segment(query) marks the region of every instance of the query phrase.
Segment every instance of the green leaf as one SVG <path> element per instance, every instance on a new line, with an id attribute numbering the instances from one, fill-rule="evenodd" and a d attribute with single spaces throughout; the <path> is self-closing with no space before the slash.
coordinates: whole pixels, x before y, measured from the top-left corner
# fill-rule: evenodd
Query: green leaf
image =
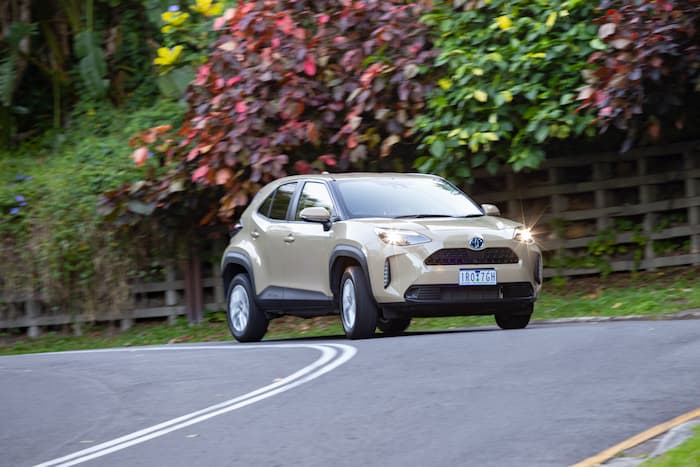
<path id="1" fill-rule="evenodd" d="M 436 140 L 431 144 L 430 149 L 430 153 L 437 158 L 440 158 L 444 156 L 446 147 L 444 141 L 442 140 Z"/>
<path id="2" fill-rule="evenodd" d="M 544 142 L 547 138 L 549 134 L 549 127 L 543 124 L 539 126 L 535 132 L 534 137 L 537 142 L 540 143 Z"/>
<path id="3" fill-rule="evenodd" d="M 79 59 L 79 69 L 82 80 L 88 91 L 94 96 L 100 98 L 105 96 L 109 85 L 109 81 L 105 79 L 107 68 L 103 51 L 99 45 L 99 36 L 93 31 L 86 30 L 75 35 L 74 50 Z"/>
<path id="4" fill-rule="evenodd" d="M 471 159 L 471 166 L 475 168 L 480 166 L 485 163 L 487 159 L 487 155 L 485 153 L 481 152 L 473 155 Z"/>

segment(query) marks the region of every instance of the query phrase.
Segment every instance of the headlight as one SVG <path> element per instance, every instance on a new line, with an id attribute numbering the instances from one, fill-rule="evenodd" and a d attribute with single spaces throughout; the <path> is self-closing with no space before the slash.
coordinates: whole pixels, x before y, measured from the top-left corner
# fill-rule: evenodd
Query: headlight
<path id="1" fill-rule="evenodd" d="M 420 244 L 430 242 L 431 239 L 423 235 L 413 231 L 407 230 L 394 230 L 378 228 L 375 231 L 381 240 L 390 245 L 404 246 Z"/>
<path id="2" fill-rule="evenodd" d="M 534 238 L 530 229 L 524 227 L 520 227 L 515 229 L 514 239 L 519 241 L 523 243 L 530 244 L 534 243 Z"/>

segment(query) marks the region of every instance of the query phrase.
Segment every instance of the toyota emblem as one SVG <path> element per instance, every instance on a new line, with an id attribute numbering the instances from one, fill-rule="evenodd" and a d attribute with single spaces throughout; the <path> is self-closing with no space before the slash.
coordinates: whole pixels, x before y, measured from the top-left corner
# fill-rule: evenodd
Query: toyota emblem
<path id="1" fill-rule="evenodd" d="M 469 245 L 472 249 L 477 250 L 481 250 L 484 246 L 484 239 L 480 235 L 476 235 L 478 236 L 475 236 L 470 240 Z"/>

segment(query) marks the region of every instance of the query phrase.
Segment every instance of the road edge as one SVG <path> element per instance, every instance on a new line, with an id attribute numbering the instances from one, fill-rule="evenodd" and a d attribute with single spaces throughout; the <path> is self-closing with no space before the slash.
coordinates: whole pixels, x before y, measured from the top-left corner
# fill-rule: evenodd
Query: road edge
<path id="1" fill-rule="evenodd" d="M 700 319 L 700 309 L 696 308 L 667 314 L 631 315 L 601 316 L 575 317 L 565 318 L 535 319 L 531 321 L 531 324 L 557 324 L 580 323 L 614 322 L 625 321 L 660 321 L 683 320 Z M 534 318 L 538 312 L 536 310 L 533 316 Z"/>
<path id="2" fill-rule="evenodd" d="M 605 462 L 616 456 L 620 452 L 630 449 L 660 435 L 676 427 L 700 417 L 700 407 L 678 416 L 670 420 L 657 425 L 641 432 L 584 460 L 572 465 L 571 467 L 591 467 L 596 466 Z"/>

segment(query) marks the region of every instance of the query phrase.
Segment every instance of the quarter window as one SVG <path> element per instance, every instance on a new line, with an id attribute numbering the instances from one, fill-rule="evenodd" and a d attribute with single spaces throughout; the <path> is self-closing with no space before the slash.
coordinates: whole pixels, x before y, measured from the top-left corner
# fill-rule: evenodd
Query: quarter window
<path id="1" fill-rule="evenodd" d="M 331 216 L 335 216 L 335 211 L 333 207 L 332 199 L 325 185 L 321 183 L 313 182 L 307 182 L 304 187 L 299 200 L 295 217 L 296 220 L 301 220 L 301 211 L 306 208 L 311 207 L 324 207 L 330 212 Z"/>

